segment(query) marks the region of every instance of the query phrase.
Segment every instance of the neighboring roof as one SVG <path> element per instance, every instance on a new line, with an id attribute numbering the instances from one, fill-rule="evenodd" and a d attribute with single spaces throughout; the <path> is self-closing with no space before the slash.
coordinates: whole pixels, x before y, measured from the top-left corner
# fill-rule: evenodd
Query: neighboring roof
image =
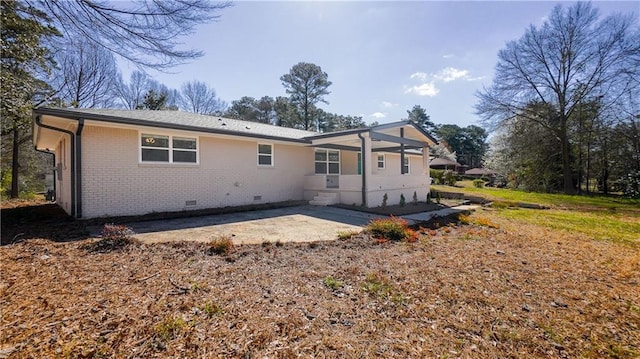
<path id="1" fill-rule="evenodd" d="M 241 136 L 292 140 L 299 142 L 307 142 L 305 138 L 319 134 L 315 132 L 260 123 L 192 113 L 179 111 L 169 111 L 106 109 L 86 109 L 41 107 L 34 110 L 34 115 L 46 115 L 73 119 L 82 118 L 86 120 L 94 120 L 115 123 L 146 126 L 194 131 L 241 135 Z"/>
<path id="2" fill-rule="evenodd" d="M 434 159 L 430 161 L 430 166 L 460 166 L 462 165 L 458 163 L 444 158 L 434 158 Z"/>
<path id="3" fill-rule="evenodd" d="M 497 173 L 495 171 L 483 168 L 475 168 L 465 171 L 465 174 L 472 175 L 492 175 Z"/>

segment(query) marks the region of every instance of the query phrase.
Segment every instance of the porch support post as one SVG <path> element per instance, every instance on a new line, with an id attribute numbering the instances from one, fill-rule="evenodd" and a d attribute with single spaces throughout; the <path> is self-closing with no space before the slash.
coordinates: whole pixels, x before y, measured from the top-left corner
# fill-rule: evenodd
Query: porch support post
<path id="1" fill-rule="evenodd" d="M 401 142 L 400 145 L 400 151 L 401 149 L 400 156 L 400 160 L 401 174 L 405 174 L 404 170 L 405 152 L 405 147 L 404 143 Z M 400 129 L 400 137 L 403 138 L 404 138 L 404 129 L 402 126 Z"/>
<path id="2" fill-rule="evenodd" d="M 361 191 L 362 199 L 362 204 L 364 207 L 368 207 L 367 199 L 370 180 L 372 174 L 371 165 L 372 148 L 371 147 L 371 139 L 368 133 L 359 133 L 358 136 L 361 140 L 361 165 L 362 187 Z"/>
<path id="3" fill-rule="evenodd" d="M 429 149 L 426 145 L 422 150 L 423 171 L 423 174 L 428 175 L 430 175 L 429 166 Z"/>

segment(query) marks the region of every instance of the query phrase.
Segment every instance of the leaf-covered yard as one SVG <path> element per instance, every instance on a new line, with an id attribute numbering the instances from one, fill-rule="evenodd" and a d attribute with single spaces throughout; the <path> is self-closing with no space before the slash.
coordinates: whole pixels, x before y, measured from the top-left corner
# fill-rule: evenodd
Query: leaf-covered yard
<path id="1" fill-rule="evenodd" d="M 640 354 L 640 253 L 637 246 L 591 240 L 587 236 L 558 231 L 497 216 L 493 210 L 482 210 L 466 220 L 470 224 L 423 230 L 417 243 L 378 243 L 365 235 L 335 242 L 254 246 L 236 246 L 229 255 L 211 255 L 207 245 L 192 243 L 145 245 L 134 244 L 117 251 L 99 253 L 88 250 L 87 241 L 56 243 L 41 238 L 0 248 L 2 266 L 0 339 L 0 354 L 12 358 L 72 357 L 83 358 L 126 357 L 399 357 L 549 357 L 634 358 Z"/>

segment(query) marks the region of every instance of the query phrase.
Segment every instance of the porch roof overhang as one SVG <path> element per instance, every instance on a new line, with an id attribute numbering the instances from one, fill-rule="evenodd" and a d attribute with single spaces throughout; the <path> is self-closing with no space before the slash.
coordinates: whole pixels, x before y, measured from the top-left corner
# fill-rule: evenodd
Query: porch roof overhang
<path id="1" fill-rule="evenodd" d="M 425 147 L 429 147 L 438 143 L 435 139 L 418 126 L 413 121 L 401 121 L 367 128 L 363 128 L 334 132 L 307 137 L 313 147 L 333 148 L 346 150 L 357 151 L 361 151 L 361 138 L 365 136 L 371 138 L 371 146 L 372 152 L 400 152 L 404 146 L 404 150 L 420 150 Z"/>

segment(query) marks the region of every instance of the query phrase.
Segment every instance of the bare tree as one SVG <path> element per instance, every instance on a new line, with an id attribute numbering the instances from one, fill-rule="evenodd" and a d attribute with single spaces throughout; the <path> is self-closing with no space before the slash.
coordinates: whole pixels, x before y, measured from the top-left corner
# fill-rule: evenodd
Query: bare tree
<path id="1" fill-rule="evenodd" d="M 95 107 L 112 107 L 115 103 L 115 98 L 119 74 L 113 54 L 107 50 L 94 44 L 83 41 L 71 41 L 62 51 L 58 51 L 57 56 L 58 69 L 54 75 L 54 86 L 58 92 L 57 97 L 72 107 L 90 108 Z"/>
<path id="2" fill-rule="evenodd" d="M 224 110 L 224 102 L 220 100 L 217 96 L 214 88 L 207 86 L 206 83 L 195 80 L 193 81 L 185 82 L 181 88 L 181 95 L 180 106 L 183 110 L 201 114 L 212 114 Z"/>
<path id="3" fill-rule="evenodd" d="M 127 109 L 136 109 L 142 104 L 144 96 L 149 89 L 150 78 L 144 72 L 138 71 L 131 72 L 129 83 L 125 83 L 120 77 L 116 88 L 117 94 L 123 107 Z"/>
<path id="4" fill-rule="evenodd" d="M 231 6 L 230 2 L 213 3 L 207 0 L 182 0 L 178 1 L 146 0 L 133 2 L 81 0 L 71 1 L 57 1 L 25 0 L 27 4 L 41 10 L 52 18 L 56 27 L 68 38 L 84 38 L 89 42 L 102 47 L 140 66 L 158 69 L 164 69 L 201 56 L 201 51 L 179 49 L 180 42 L 178 38 L 193 33 L 197 25 L 210 22 L 218 18 L 221 10 Z"/>
<path id="5" fill-rule="evenodd" d="M 638 91 L 640 60 L 640 34 L 636 26 L 637 20 L 631 16 L 614 15 L 599 21 L 599 12 L 588 3 L 579 2 L 565 10 L 560 4 L 554 8 L 548 20 L 540 27 L 530 26 L 520 39 L 507 43 L 506 48 L 500 51 L 493 84 L 477 94 L 479 101 L 476 108 L 479 114 L 483 116 L 485 123 L 493 128 L 506 125 L 512 119 L 524 119 L 548 129 L 558 140 L 562 163 L 563 187 L 565 193 L 574 193 L 569 130 L 576 117 L 575 113 L 580 104 L 600 97 L 604 107 L 616 105 L 622 96 Z"/>

